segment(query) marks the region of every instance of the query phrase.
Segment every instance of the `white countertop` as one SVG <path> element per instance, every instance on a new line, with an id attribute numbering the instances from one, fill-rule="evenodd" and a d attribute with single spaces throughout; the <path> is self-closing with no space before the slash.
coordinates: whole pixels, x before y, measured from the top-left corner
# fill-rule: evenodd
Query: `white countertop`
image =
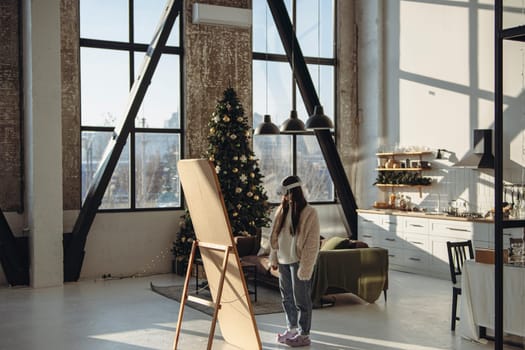
<path id="1" fill-rule="evenodd" d="M 486 223 L 493 224 L 494 222 L 493 218 L 480 218 L 462 217 L 450 216 L 445 213 L 435 213 L 423 212 L 407 211 L 392 209 L 380 209 L 373 208 L 369 209 L 357 209 L 357 213 L 367 213 L 389 215 L 417 217 L 444 220 L 464 221 Z"/>

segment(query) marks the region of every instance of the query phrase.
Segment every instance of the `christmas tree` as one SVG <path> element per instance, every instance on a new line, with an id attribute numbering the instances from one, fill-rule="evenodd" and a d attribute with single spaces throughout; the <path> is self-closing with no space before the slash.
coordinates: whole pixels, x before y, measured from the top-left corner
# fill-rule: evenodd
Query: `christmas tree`
<path id="1" fill-rule="evenodd" d="M 229 88 L 224 91 L 223 99 L 219 100 L 208 124 L 209 128 L 209 133 L 208 137 L 209 145 L 204 157 L 212 161 L 215 167 L 234 236 L 255 236 L 259 228 L 270 226 L 270 208 L 267 195 L 262 182 L 263 176 L 258 165 L 258 161 L 250 147 L 251 129 L 244 114 L 244 110 L 233 88 Z M 195 237 L 190 217 L 188 213 L 181 218 L 180 229 L 172 250 L 179 261 L 183 258 L 186 262 L 191 249 L 191 245 Z"/>
<path id="2" fill-rule="evenodd" d="M 233 88 L 229 88 L 224 91 L 223 99 L 218 101 L 209 124 L 209 133 L 208 138 L 209 144 L 206 157 L 214 162 L 229 218 L 234 236 L 244 236 L 255 235 L 257 228 L 269 226 L 270 221 L 269 212 L 270 208 L 267 195 L 262 183 L 263 176 L 260 171 L 256 157 L 250 147 L 251 129 L 244 114 L 244 110 Z"/>
<path id="3" fill-rule="evenodd" d="M 174 265 L 172 270 L 182 276 L 186 271 L 189 258 L 191 251 L 192 245 L 195 238 L 195 234 L 193 228 L 190 215 L 188 210 L 185 210 L 185 214 L 181 216 L 179 224 L 179 231 L 176 236 L 176 240 L 173 242 L 173 246 L 171 250 L 175 257 Z"/>

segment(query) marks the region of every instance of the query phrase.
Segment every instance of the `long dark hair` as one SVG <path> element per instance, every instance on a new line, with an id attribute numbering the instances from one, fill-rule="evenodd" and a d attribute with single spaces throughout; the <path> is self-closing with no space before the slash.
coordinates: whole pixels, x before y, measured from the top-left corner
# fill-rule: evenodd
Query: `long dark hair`
<path id="1" fill-rule="evenodd" d="M 292 229 L 292 235 L 295 235 L 299 224 L 299 219 L 303 209 L 307 206 L 307 202 L 304 196 L 301 186 L 299 186 L 287 190 L 286 194 L 291 198 L 291 209 Z M 283 211 L 282 215 L 279 222 L 277 224 L 277 234 L 280 234 L 286 218 L 290 209 L 290 205 L 287 199 L 283 198 L 281 204 Z M 298 176 L 288 176 L 282 181 L 281 186 L 287 186 L 292 184 L 302 182 Z"/>

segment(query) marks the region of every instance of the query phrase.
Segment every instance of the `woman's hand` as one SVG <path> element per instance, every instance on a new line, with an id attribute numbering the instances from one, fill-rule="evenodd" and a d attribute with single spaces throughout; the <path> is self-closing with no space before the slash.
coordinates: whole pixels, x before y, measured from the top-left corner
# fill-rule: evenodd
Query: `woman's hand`
<path id="1" fill-rule="evenodd" d="M 311 277 L 311 275 L 307 274 L 304 269 L 300 266 L 299 267 L 297 271 L 297 275 L 298 279 L 302 281 L 306 281 L 310 279 Z"/>

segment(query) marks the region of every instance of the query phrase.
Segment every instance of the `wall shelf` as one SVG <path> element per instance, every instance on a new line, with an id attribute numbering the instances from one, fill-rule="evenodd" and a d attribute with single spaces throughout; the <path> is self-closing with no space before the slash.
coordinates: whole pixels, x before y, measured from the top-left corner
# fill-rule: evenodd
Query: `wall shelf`
<path id="1" fill-rule="evenodd" d="M 430 151 L 421 151 L 419 152 L 384 152 L 376 153 L 376 156 L 380 158 L 395 157 L 401 156 L 416 157 L 414 156 L 420 157 L 432 154 L 432 152 Z"/>
<path id="2" fill-rule="evenodd" d="M 415 187 L 431 187 L 431 185 L 419 185 L 401 184 L 377 184 L 374 186 L 381 188 L 391 188 L 389 187 L 396 188 Z"/>
<path id="3" fill-rule="evenodd" d="M 428 171 L 433 170 L 430 168 L 376 168 L 376 171 Z"/>
<path id="4" fill-rule="evenodd" d="M 397 189 L 411 189 L 415 188 L 418 189 L 420 197 L 422 197 L 422 189 L 426 187 L 431 187 L 431 185 L 419 185 L 399 184 L 376 184 L 375 186 L 380 189 L 383 190 L 392 189 L 390 190 L 394 192 Z"/>
<path id="5" fill-rule="evenodd" d="M 378 173 L 378 177 L 374 185 L 378 188 L 384 191 L 389 189 L 393 192 L 402 189 L 410 191 L 414 188 L 418 190 L 420 198 L 422 197 L 422 188 L 431 186 L 430 179 L 423 180 L 422 172 L 432 170 L 429 162 L 422 167 L 424 157 L 432 154 L 432 151 L 419 151 L 415 152 L 380 152 L 375 154 L 378 159 L 378 166 L 376 170 Z M 407 183 L 396 183 L 398 181 Z"/>

